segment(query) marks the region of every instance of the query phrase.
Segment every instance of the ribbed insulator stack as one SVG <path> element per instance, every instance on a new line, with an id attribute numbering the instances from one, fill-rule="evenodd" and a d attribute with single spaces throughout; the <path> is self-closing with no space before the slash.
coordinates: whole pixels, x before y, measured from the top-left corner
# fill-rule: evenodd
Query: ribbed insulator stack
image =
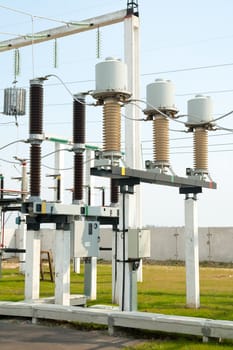
<path id="1" fill-rule="evenodd" d="M 162 116 L 157 115 L 153 121 L 153 150 L 154 160 L 155 164 L 163 166 L 169 166 L 169 161 L 170 157 L 169 152 L 169 120 Z"/>
<path id="2" fill-rule="evenodd" d="M 172 169 L 170 163 L 169 136 L 169 118 L 174 118 L 178 111 L 175 105 L 175 88 L 173 84 L 170 80 L 157 79 L 152 83 L 147 85 L 146 92 L 146 96 L 147 106 L 144 112 L 148 116 L 148 120 L 153 120 L 153 162 L 146 161 L 146 167 L 149 169 L 155 169 L 165 173 L 169 170 L 172 172 Z"/>
<path id="3" fill-rule="evenodd" d="M 40 197 L 41 183 L 41 142 L 43 138 L 43 89 L 42 82 L 37 79 L 33 79 L 30 83 L 30 113 L 29 134 L 30 132 L 29 140 L 31 144 L 30 153 L 30 193 L 31 197 Z"/>
<path id="4" fill-rule="evenodd" d="M 198 175 L 208 174 L 208 131 L 213 129 L 213 102 L 210 96 L 197 95 L 188 101 L 188 113 L 187 127 L 190 129 L 188 130 L 193 132 L 194 154 L 194 173 Z"/>
<path id="5" fill-rule="evenodd" d="M 74 153 L 75 151 L 74 158 L 74 184 L 73 201 L 81 201 L 83 198 L 83 152 L 85 144 L 85 98 L 81 95 L 75 95 L 75 98 L 73 102 L 73 133 Z"/>
<path id="6" fill-rule="evenodd" d="M 33 197 L 40 197 L 41 179 L 41 146 L 38 144 L 32 144 L 30 150 L 30 195 Z"/>
<path id="7" fill-rule="evenodd" d="M 111 179 L 111 185 L 110 183 L 111 191 L 111 196 L 110 200 L 113 205 L 118 203 L 119 199 L 119 191 L 118 184 L 117 184 L 115 179 Z"/>
<path id="8" fill-rule="evenodd" d="M 110 157 L 112 152 L 113 155 L 118 155 L 115 153 L 118 153 L 120 157 L 121 145 L 121 109 L 120 104 L 115 100 L 111 99 L 107 99 L 104 103 L 103 110 L 103 151 L 109 153 Z"/>
<path id="9" fill-rule="evenodd" d="M 85 142 L 85 110 L 86 108 L 85 103 L 85 99 L 83 95 L 75 95 L 75 98 L 73 102 L 73 143 L 76 144 L 84 144 Z"/>
<path id="10" fill-rule="evenodd" d="M 30 92 L 30 118 L 29 131 L 30 135 L 44 134 L 43 133 L 43 87 L 41 82 L 40 84 L 38 80 L 33 80 L 31 81 Z"/>
<path id="11" fill-rule="evenodd" d="M 76 201 L 81 201 L 83 198 L 83 154 L 81 153 L 75 153 L 74 158 L 74 185 L 73 200 Z"/>
<path id="12" fill-rule="evenodd" d="M 206 129 L 199 127 L 201 128 L 195 128 L 194 131 L 194 169 L 195 173 L 207 173 L 208 175 L 208 132 Z"/>
<path id="13" fill-rule="evenodd" d="M 121 106 L 131 95 L 127 87 L 127 65 L 120 60 L 112 57 L 107 57 L 106 60 L 97 64 L 95 70 L 96 84 L 96 88 L 92 93 L 93 97 L 98 100 L 98 104 L 103 105 L 103 151 L 101 157 L 104 158 L 103 164 L 107 164 L 106 159 L 110 160 L 109 164 L 113 164 L 116 166 L 122 156 L 121 151 Z"/>

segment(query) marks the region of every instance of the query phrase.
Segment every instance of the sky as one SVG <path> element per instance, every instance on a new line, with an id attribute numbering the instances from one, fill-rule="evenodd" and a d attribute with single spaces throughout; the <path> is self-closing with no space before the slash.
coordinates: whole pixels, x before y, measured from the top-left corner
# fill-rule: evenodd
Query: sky
<path id="1" fill-rule="evenodd" d="M 233 26 L 232 22 L 233 4 L 232 0 L 189 0 L 165 0 L 161 1 L 147 0 L 139 0 L 140 32 L 140 98 L 146 100 L 146 86 L 159 78 L 172 80 L 176 88 L 176 105 L 180 114 L 187 114 L 187 101 L 199 93 L 210 96 L 214 104 L 214 119 L 233 110 L 233 44 Z M 26 88 L 28 93 L 29 82 L 31 78 L 54 73 L 63 81 L 72 93 L 91 90 L 95 87 L 95 65 L 109 56 L 124 58 L 123 22 L 100 29 L 100 57 L 97 59 L 97 31 L 93 30 L 79 34 L 59 39 L 57 43 L 57 68 L 55 68 L 54 49 L 54 41 L 26 47 L 20 49 L 20 73 L 17 77 L 17 86 Z M 78 21 L 120 10 L 126 7 L 127 0 L 101 0 L 79 1 L 41 0 L 35 1 L 23 0 L 19 2 L 8 0 L 0 1 L 0 41 L 64 25 L 47 19 L 34 17 L 39 16 L 60 21 Z M 233 132 L 224 130 L 209 132 L 209 171 L 212 178 L 219 185 L 217 190 L 204 190 L 198 197 L 199 226 L 232 226 L 232 201 L 233 191 L 231 182 L 233 169 Z M 161 186 L 144 184 L 142 188 L 142 225 L 169 226 L 184 226 L 184 196 L 179 194 L 178 189 Z M 20 183 L 11 177 L 19 177 L 21 169 L 14 157 L 29 158 L 29 145 L 19 141 L 2 149 L 8 143 L 28 139 L 28 98 L 26 115 L 18 118 L 18 128 L 15 124 L 14 118 L 1 114 L 0 163 L 0 171 L 4 176 L 6 189 L 20 189 Z M 44 134 L 72 139 L 72 98 L 58 79 L 51 77 L 44 85 Z M 184 176 L 186 167 L 193 167 L 192 142 L 192 133 L 185 133 L 186 127 L 182 124 L 170 121 L 170 148 L 172 168 L 177 175 Z M 14 50 L 0 53 L 0 108 L 3 112 L 3 103 L 4 89 L 12 86 L 14 79 Z M 87 107 L 87 143 L 101 147 L 102 137 L 102 108 Z M 52 155 L 42 159 L 42 199 L 52 200 L 54 191 L 47 189 L 53 185 L 51 178 L 45 176 L 54 174 L 54 159 Z M 152 125 L 148 122 L 140 122 L 142 155 L 144 161 L 152 158 Z M 65 172 L 65 189 L 73 187 L 72 172 L 72 152 L 65 152 L 64 168 L 70 169 Z M 233 114 L 218 121 L 220 127 L 233 129 Z M 42 146 L 42 156 L 54 151 L 54 144 L 44 142 Z M 65 200 L 71 204 L 71 194 L 66 190 Z M 95 202 L 99 201 L 99 192 L 95 190 Z M 124 148 L 124 125 L 122 131 L 122 148 Z"/>

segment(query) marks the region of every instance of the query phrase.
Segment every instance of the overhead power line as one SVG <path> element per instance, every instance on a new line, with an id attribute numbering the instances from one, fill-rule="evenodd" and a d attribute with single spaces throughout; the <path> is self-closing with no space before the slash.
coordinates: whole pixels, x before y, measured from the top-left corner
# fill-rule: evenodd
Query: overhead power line
<path id="1" fill-rule="evenodd" d="M 162 74 L 173 73 L 177 73 L 181 72 L 192 71 L 206 69 L 220 68 L 224 67 L 233 66 L 233 63 L 224 63 L 220 64 L 210 65 L 202 66 L 190 67 L 177 69 L 162 71 L 153 72 L 149 73 L 144 73 L 140 75 L 142 76 L 146 76 Z"/>

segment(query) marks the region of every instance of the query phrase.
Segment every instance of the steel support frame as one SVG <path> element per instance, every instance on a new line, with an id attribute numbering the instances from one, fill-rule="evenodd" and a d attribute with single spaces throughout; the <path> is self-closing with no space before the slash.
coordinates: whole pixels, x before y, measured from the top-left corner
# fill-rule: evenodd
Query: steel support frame
<path id="1" fill-rule="evenodd" d="M 111 169 L 99 169 L 95 168 L 91 169 L 91 173 L 96 176 L 101 176 L 112 177 L 119 180 L 118 181 L 121 186 L 125 185 L 132 186 L 139 184 L 142 182 L 174 187 L 178 187 L 180 194 L 185 194 L 185 228 L 186 276 L 186 303 L 188 307 L 197 308 L 200 306 L 199 270 L 198 236 L 197 203 L 197 194 L 202 192 L 202 187 L 216 190 L 217 184 L 211 181 L 209 182 L 199 178 L 200 177 L 186 177 L 186 178 L 147 171 L 142 170 L 116 167 L 112 167 Z M 120 272 L 120 277 L 117 286 L 120 293 L 122 293 L 122 282 L 127 288 L 127 293 L 124 294 L 123 302 L 121 302 L 121 298 L 122 294 L 120 294 L 118 301 L 124 311 L 132 311 L 134 288 L 136 291 L 136 287 L 133 283 L 132 273 L 133 269 L 130 270 L 130 263 L 128 260 L 127 254 L 123 257 L 122 256 L 124 249 L 121 241 L 117 241 L 120 258 L 117 255 L 117 259 L 126 263 L 125 272 L 126 270 L 127 278 L 122 273 L 123 269 L 122 264 Z M 120 203 L 119 231 L 124 233 L 125 237 L 125 248 L 127 253 L 127 236 L 128 221 L 123 225 L 124 220 L 122 219 L 123 215 L 128 216 L 127 210 L 124 214 L 124 208 L 128 208 L 128 197 L 127 201 L 124 205 Z"/>
<path id="2" fill-rule="evenodd" d="M 124 260 L 122 256 L 118 257 L 118 254 L 123 255 L 123 244 L 127 252 L 128 236 L 127 230 L 123 233 L 124 239 L 121 234 L 113 232 L 113 260 L 112 268 L 113 272 L 112 281 L 112 289 L 113 293 L 112 298 L 113 302 L 118 301 L 122 310 L 136 310 L 136 305 L 135 298 L 132 296 L 137 294 L 137 279 L 131 277 L 135 274 L 135 270 L 132 276 L 132 263 L 128 262 L 126 257 L 124 263 L 115 263 L 114 259 L 120 260 Z M 140 80 L 139 61 L 140 57 L 139 38 L 139 16 L 130 15 L 125 17 L 124 22 L 124 39 L 125 61 L 127 65 L 128 77 L 128 88 L 132 95 L 132 99 L 138 100 L 140 97 Z M 140 127 L 138 120 L 139 118 L 139 110 L 134 103 L 125 105 L 127 118 L 125 120 L 125 160 L 127 167 L 141 169 L 142 165 L 141 158 Z M 134 186 L 134 194 L 120 193 L 120 217 L 119 230 L 122 230 L 121 214 L 124 215 L 123 212 L 125 210 L 126 216 L 127 226 L 131 228 L 141 228 L 141 190 L 140 186 Z M 138 280 L 142 282 L 142 264 L 138 273 Z M 115 252 L 115 242 L 117 242 L 117 254 Z M 124 200 L 124 210 L 122 207 Z M 122 283 L 124 287 L 122 290 Z M 124 294 L 122 298 L 122 293 Z"/>
<path id="3" fill-rule="evenodd" d="M 91 18 L 86 19 L 82 21 L 77 22 L 73 21 L 62 26 L 49 29 L 34 33 L 34 37 L 21 36 L 11 39 L 0 42 L 0 52 L 8 51 L 14 49 L 32 45 L 67 36 L 72 35 L 91 30 L 101 27 L 115 24 L 123 21 L 127 13 L 127 9 L 123 9 L 115 12 Z"/>

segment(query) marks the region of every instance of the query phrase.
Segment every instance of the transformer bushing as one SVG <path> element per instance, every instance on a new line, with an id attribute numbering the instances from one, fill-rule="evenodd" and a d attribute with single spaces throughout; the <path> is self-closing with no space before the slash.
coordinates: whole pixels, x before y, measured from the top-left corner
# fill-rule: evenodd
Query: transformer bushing
<path id="1" fill-rule="evenodd" d="M 209 175 L 208 166 L 208 130 L 213 130 L 212 116 L 213 112 L 213 104 L 212 100 L 209 96 L 197 95 L 188 101 L 188 119 L 186 125 L 189 131 L 193 132 L 193 146 L 194 150 L 193 163 L 193 171 L 194 175 Z"/>
<path id="2" fill-rule="evenodd" d="M 173 118 L 178 111 L 174 104 L 175 89 L 173 83 L 169 80 L 158 79 L 153 83 L 147 85 L 147 106 L 144 112 L 148 117 L 147 120 L 152 120 L 153 124 L 153 161 L 146 161 L 146 167 L 150 169 L 155 169 L 155 168 L 164 173 L 169 169 L 171 170 L 170 164 L 169 133 L 169 118 Z"/>
<path id="3" fill-rule="evenodd" d="M 94 98 L 98 100 L 98 103 L 103 105 L 103 158 L 108 159 L 113 163 L 117 164 L 122 156 L 121 151 L 121 105 L 132 95 L 127 89 L 127 65 L 117 58 L 108 57 L 105 61 L 101 62 L 96 65 L 96 88 L 92 94 Z"/>

